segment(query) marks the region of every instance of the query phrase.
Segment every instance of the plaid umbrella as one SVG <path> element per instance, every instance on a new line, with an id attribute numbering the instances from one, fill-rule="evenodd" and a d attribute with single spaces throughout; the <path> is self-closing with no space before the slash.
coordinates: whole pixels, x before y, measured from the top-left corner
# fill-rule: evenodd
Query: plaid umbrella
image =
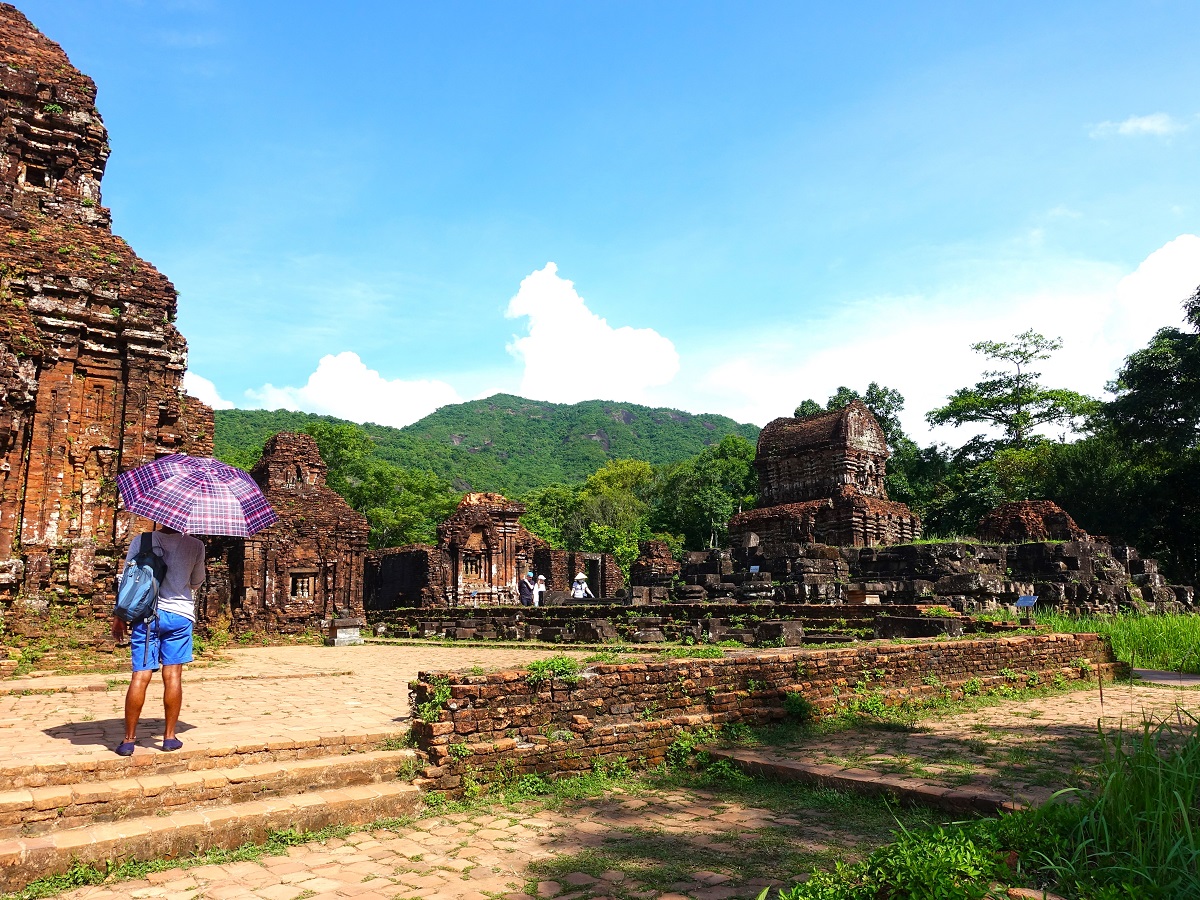
<path id="1" fill-rule="evenodd" d="M 118 487 L 127 510 L 185 533 L 247 537 L 280 521 L 255 482 L 246 472 L 213 459 L 171 454 L 118 475 Z"/>

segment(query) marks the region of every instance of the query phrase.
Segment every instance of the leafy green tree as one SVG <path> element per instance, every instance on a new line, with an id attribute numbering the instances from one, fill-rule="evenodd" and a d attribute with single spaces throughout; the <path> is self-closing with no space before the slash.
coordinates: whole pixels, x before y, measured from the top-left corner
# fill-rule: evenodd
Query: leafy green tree
<path id="1" fill-rule="evenodd" d="M 972 349 L 992 360 L 1007 364 L 1008 368 L 986 371 L 983 379 L 972 387 L 960 389 L 949 397 L 947 404 L 929 412 L 925 417 L 931 425 L 981 423 L 1001 428 L 1004 432 L 1003 445 L 1020 448 L 1037 439 L 1033 429 L 1046 424 L 1060 424 L 1073 428 L 1076 421 L 1096 409 L 1096 401 L 1084 395 L 1064 389 L 1048 388 L 1038 383 L 1039 373 L 1029 369 L 1036 361 L 1047 359 L 1062 346 L 1061 341 L 1028 330 L 1008 342 L 983 341 L 972 345 Z"/>
<path id="2" fill-rule="evenodd" d="M 350 506 L 365 516 L 370 526 L 370 543 L 373 548 L 399 546 L 411 543 L 432 543 L 436 538 L 436 526 L 453 512 L 461 497 L 448 482 L 429 472 L 407 469 L 376 457 L 375 444 L 364 430 L 353 424 L 317 422 L 309 424 L 306 429 L 315 439 L 327 467 L 326 484 L 344 498 Z"/>
<path id="3" fill-rule="evenodd" d="M 825 411 L 816 400 L 806 399 L 799 404 L 795 409 L 794 413 L 795 417 L 800 418 L 817 415 Z"/>
<path id="4" fill-rule="evenodd" d="M 1175 328 L 1160 328 L 1147 347 L 1130 355 L 1109 388 L 1115 395 L 1114 400 L 1105 406 L 1100 418 L 1126 440 L 1167 453 L 1175 453 L 1200 446 L 1200 287 L 1184 304 L 1186 314 L 1194 331 L 1188 332 Z"/>
<path id="5" fill-rule="evenodd" d="M 756 448 L 743 437 L 731 435 L 691 459 L 661 469 L 655 492 L 654 511 L 651 520 L 656 527 L 683 536 L 684 546 L 694 550 L 722 545 L 726 534 L 728 521 L 736 512 L 753 507 L 757 490 L 757 474 L 753 465 Z"/>
<path id="6" fill-rule="evenodd" d="M 1129 356 L 1109 388 L 1117 395 L 1092 418 L 1094 434 L 1073 444 L 1055 446 L 1045 479 L 1044 494 L 1066 508 L 1086 530 L 1133 543 L 1143 554 L 1157 559 L 1164 574 L 1175 582 L 1200 586 L 1200 289 L 1184 301 L 1185 314 L 1194 332 L 1171 328 L 1161 329 L 1145 347 Z"/>
<path id="7" fill-rule="evenodd" d="M 521 520 L 522 524 L 531 532 L 546 541 L 555 549 L 568 549 L 566 534 L 576 535 L 582 530 L 577 521 L 580 514 L 579 489 L 563 485 L 552 485 L 527 493 L 522 500 L 527 509 Z"/>
<path id="8" fill-rule="evenodd" d="M 305 431 L 316 440 L 320 454 L 327 467 L 326 482 L 329 487 L 344 497 L 348 494 L 353 483 L 360 479 L 363 467 L 374 452 L 374 444 L 365 431 L 352 423 L 338 424 L 323 422 L 315 422 L 305 426 Z"/>

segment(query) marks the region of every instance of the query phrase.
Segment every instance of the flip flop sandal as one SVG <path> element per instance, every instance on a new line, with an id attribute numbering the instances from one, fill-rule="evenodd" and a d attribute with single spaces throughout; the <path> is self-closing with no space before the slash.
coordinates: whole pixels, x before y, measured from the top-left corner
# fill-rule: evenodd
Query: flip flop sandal
<path id="1" fill-rule="evenodd" d="M 136 748 L 136 743 L 133 741 L 124 741 L 115 748 L 115 753 L 120 756 L 125 757 L 132 756 Z"/>
<path id="2" fill-rule="evenodd" d="M 183 747 L 183 742 L 175 737 L 170 739 L 164 739 L 162 743 L 162 750 L 168 752 L 179 750 Z"/>

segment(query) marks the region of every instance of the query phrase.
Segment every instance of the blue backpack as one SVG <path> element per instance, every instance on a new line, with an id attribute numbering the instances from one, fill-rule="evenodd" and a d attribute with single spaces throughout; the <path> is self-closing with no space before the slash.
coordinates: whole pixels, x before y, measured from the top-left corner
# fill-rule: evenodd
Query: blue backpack
<path id="1" fill-rule="evenodd" d="M 148 620 L 156 616 L 160 587 L 168 569 L 161 551 L 154 550 L 152 533 L 142 533 L 138 549 L 133 559 L 126 564 L 120 582 L 114 614 L 123 621 L 131 624 Z"/>

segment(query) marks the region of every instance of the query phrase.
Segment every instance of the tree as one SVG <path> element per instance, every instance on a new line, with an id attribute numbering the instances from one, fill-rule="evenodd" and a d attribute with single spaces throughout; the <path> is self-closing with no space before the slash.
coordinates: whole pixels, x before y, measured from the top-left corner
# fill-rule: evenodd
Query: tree
<path id="1" fill-rule="evenodd" d="M 314 437 L 327 468 L 326 483 L 367 519 L 370 527 L 369 544 L 374 548 L 397 546 L 412 543 L 432 543 L 436 537 L 436 526 L 453 512 L 461 496 L 453 490 L 450 484 L 433 473 L 402 467 L 376 457 L 375 442 L 357 425 L 317 422 L 307 426 L 306 431 Z"/>
<path id="2" fill-rule="evenodd" d="M 824 410 L 817 401 L 810 399 L 806 399 L 799 404 L 795 409 L 794 413 L 795 417 L 800 418 L 821 414 Z"/>
<path id="3" fill-rule="evenodd" d="M 1200 446 L 1200 287 L 1184 304 L 1185 312 L 1195 331 L 1188 332 L 1175 328 L 1160 328 L 1147 347 L 1130 355 L 1115 379 L 1108 387 L 1116 396 L 1103 410 L 1099 419 L 1115 429 L 1122 438 L 1145 447 L 1154 447 L 1169 454 Z"/>
<path id="4" fill-rule="evenodd" d="M 528 493 L 521 499 L 527 510 L 521 517 L 522 524 L 531 532 L 546 541 L 555 549 L 568 549 L 565 534 L 577 533 L 582 529 L 575 523 L 579 513 L 579 489 L 563 485 L 551 485 Z"/>
<path id="5" fill-rule="evenodd" d="M 925 418 L 932 425 L 951 424 L 957 427 L 969 423 L 984 423 L 1004 430 L 1003 446 L 1020 448 L 1028 446 L 1035 437 L 1033 429 L 1046 424 L 1062 424 L 1074 429 L 1076 420 L 1095 410 L 1096 400 L 1067 389 L 1048 388 L 1037 382 L 1040 373 L 1029 370 L 1035 361 L 1047 359 L 1062 346 L 1062 342 L 1028 330 L 1008 342 L 983 341 L 972 345 L 972 349 L 990 359 L 1006 363 L 1009 368 L 983 372 L 984 380 L 969 388 L 960 389 L 950 396 L 946 405 L 930 411 Z"/>
<path id="6" fill-rule="evenodd" d="M 753 466 L 755 448 L 747 439 L 731 434 L 693 458 L 659 470 L 651 521 L 656 528 L 684 536 L 684 545 L 692 550 L 719 546 L 725 537 L 728 521 L 736 512 L 752 507 L 757 489 L 757 474 Z"/>

